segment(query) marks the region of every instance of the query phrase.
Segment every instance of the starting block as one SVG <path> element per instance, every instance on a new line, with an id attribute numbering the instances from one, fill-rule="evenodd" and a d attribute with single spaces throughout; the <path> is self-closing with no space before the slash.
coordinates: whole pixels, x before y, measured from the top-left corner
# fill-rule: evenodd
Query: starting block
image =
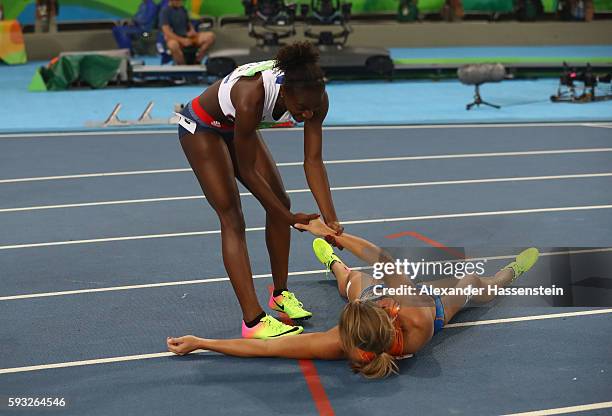
<path id="1" fill-rule="evenodd" d="M 152 125 L 171 124 L 169 118 L 159 119 L 155 119 L 151 117 L 151 112 L 154 105 L 154 101 L 150 101 L 141 115 L 134 123 L 136 125 Z"/>
<path id="2" fill-rule="evenodd" d="M 176 121 L 171 118 L 158 118 L 156 119 L 152 118 L 151 113 L 154 105 L 154 101 L 150 101 L 140 116 L 135 120 L 121 120 L 119 117 L 119 113 L 122 107 L 121 103 L 117 103 L 105 121 L 101 122 L 89 121 L 85 123 L 86 127 L 94 128 L 117 127 L 123 127 L 143 125 L 161 125 L 176 124 Z"/>
<path id="3" fill-rule="evenodd" d="M 119 102 L 113 109 L 110 114 L 105 121 L 101 122 L 94 122 L 90 121 L 86 122 L 86 127 L 101 127 L 122 126 L 127 126 L 131 124 L 126 121 L 120 120 L 118 116 L 120 110 L 122 106 Z"/>

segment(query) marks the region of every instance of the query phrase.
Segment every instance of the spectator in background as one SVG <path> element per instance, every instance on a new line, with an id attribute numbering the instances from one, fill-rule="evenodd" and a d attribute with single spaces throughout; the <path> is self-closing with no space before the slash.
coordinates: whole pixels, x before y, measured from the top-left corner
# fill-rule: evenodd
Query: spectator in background
<path id="1" fill-rule="evenodd" d="M 442 18 L 446 21 L 450 22 L 454 22 L 461 21 L 465 15 L 464 10 L 462 0 L 446 0 L 444 5 L 441 11 Z"/>
<path id="2" fill-rule="evenodd" d="M 199 33 L 195 31 L 190 21 L 187 10 L 183 6 L 183 0 L 169 0 L 168 5 L 161 10 L 159 17 L 159 21 L 164 37 L 166 44 L 172 55 L 175 64 L 180 65 L 185 65 L 185 58 L 183 52 L 185 48 L 197 48 L 196 58 L 195 56 L 196 65 L 200 63 L 207 51 L 214 43 L 215 37 L 212 32 Z"/>
<path id="3" fill-rule="evenodd" d="M 0 2 L 0 21 L 4 20 L 4 11 L 3 4 L 4 3 Z"/>
<path id="4" fill-rule="evenodd" d="M 35 31 L 36 33 L 45 32 L 57 32 L 56 16 L 59 14 L 59 6 L 57 0 L 36 0 L 36 8 Z"/>
<path id="5" fill-rule="evenodd" d="M 113 28 L 113 34 L 119 48 L 124 49 L 129 49 L 132 55 L 134 51 L 132 42 L 143 35 L 143 34 L 151 31 L 155 25 L 158 12 L 158 5 L 152 0 L 142 0 L 142 1 L 138 9 L 131 22 L 124 22 L 118 25 Z"/>
<path id="6" fill-rule="evenodd" d="M 558 16 L 563 20 L 586 21 L 592 21 L 594 16 L 594 7 L 593 0 L 560 0 L 558 3 Z"/>
<path id="7" fill-rule="evenodd" d="M 516 14 L 519 21 L 534 21 L 540 18 L 544 15 L 544 11 L 543 4 L 541 0 L 517 0 L 515 3 L 516 10 Z"/>

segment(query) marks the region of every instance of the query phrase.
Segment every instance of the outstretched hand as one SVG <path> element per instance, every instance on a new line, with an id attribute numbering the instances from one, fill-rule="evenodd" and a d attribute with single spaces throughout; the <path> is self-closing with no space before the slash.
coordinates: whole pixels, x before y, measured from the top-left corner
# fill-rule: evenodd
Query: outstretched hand
<path id="1" fill-rule="evenodd" d="M 335 234 L 335 231 L 323 222 L 320 218 L 315 218 L 317 219 L 312 219 L 309 223 L 305 224 L 298 223 L 294 224 L 294 227 L 302 231 L 307 231 L 315 236 L 320 237 L 324 237 L 331 234 Z"/>
<path id="2" fill-rule="evenodd" d="M 305 225 L 307 224 L 312 220 L 318 219 L 321 216 L 318 214 L 313 214 L 297 213 L 293 215 L 292 220 L 293 227 L 301 231 L 305 231 L 303 230 L 302 230 L 295 225 L 300 224 Z"/>
<path id="3" fill-rule="evenodd" d="M 176 338 L 168 337 L 167 340 L 167 346 L 169 351 L 174 353 L 178 355 L 185 355 L 197 349 L 198 349 L 198 338 L 192 335 L 189 335 Z"/>

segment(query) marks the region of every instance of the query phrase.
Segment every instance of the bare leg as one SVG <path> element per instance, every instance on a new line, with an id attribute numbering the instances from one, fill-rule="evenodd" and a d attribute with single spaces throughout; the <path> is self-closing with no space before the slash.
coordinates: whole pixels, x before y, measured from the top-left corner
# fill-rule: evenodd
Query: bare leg
<path id="1" fill-rule="evenodd" d="M 352 270 L 344 263 L 336 261 L 332 264 L 331 269 L 332 274 L 336 277 L 339 294 L 350 301 L 357 299 L 365 287 L 376 284 L 381 284 L 381 281 L 375 279 L 371 276 L 360 271 Z"/>
<path id="2" fill-rule="evenodd" d="M 239 194 L 234 174 L 234 170 L 228 149 L 222 138 L 216 134 L 211 132 L 187 134 L 182 137 L 181 144 L 191 166 L 209 203 L 217 213 L 220 221 L 223 259 L 225 267 L 241 307 L 244 319 L 247 323 L 260 315 L 263 311 L 257 300 L 253 282 L 245 235 L 245 224 L 242 212 Z"/>
<path id="3" fill-rule="evenodd" d="M 200 63 L 206 54 L 206 53 L 215 42 L 215 36 L 213 32 L 203 32 L 198 34 L 197 42 L 198 50 L 196 57 L 196 63 Z"/>
<path id="4" fill-rule="evenodd" d="M 480 277 L 473 275 L 466 276 L 462 279 L 444 279 L 437 282 L 427 283 L 427 285 L 431 285 L 435 287 L 448 287 L 482 289 L 482 294 L 471 297 L 471 301 L 478 303 L 488 303 L 496 297 L 488 294 L 488 289 L 495 287 L 504 287 L 509 285 L 512 281 L 514 275 L 512 269 L 502 269 L 492 277 Z M 464 308 L 469 300 L 467 296 L 459 295 L 447 295 L 441 297 L 445 311 L 445 323 L 448 323 L 460 310 Z M 456 283 L 452 286 L 453 281 Z"/>
<path id="5" fill-rule="evenodd" d="M 265 232 L 266 244 L 269 256 L 275 291 L 287 289 L 288 283 L 288 268 L 291 240 L 291 227 L 283 221 L 273 215 L 266 213 L 266 228 Z M 256 139 L 258 142 L 255 167 L 288 210 L 291 206 L 291 202 L 285 190 L 283 182 L 275 162 L 270 153 L 259 131 Z M 231 153 L 235 161 L 235 151 L 232 146 Z"/>
<path id="6" fill-rule="evenodd" d="M 331 272 L 335 277 L 337 282 L 338 290 L 341 296 L 346 298 L 347 294 L 346 290 L 348 282 L 360 274 L 361 273 L 357 271 L 353 271 L 347 266 L 342 262 L 335 261 L 331 267 Z"/>
<path id="7" fill-rule="evenodd" d="M 185 63 L 184 55 L 182 49 L 182 48 L 178 41 L 170 39 L 171 40 L 167 40 L 166 44 L 171 53 L 173 60 L 176 65 L 184 65 Z"/>

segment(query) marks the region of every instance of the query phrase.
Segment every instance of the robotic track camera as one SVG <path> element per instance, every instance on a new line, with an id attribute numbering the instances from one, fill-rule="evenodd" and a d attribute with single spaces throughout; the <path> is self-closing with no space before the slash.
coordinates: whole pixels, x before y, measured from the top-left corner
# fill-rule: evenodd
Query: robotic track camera
<path id="1" fill-rule="evenodd" d="M 321 65 L 328 75 L 332 75 L 342 73 L 374 75 L 389 77 L 393 73 L 394 65 L 387 48 L 371 47 L 348 46 L 347 41 L 353 30 L 349 24 L 352 7 L 352 3 L 335 0 L 311 0 L 310 5 L 301 4 L 300 13 L 304 20 L 305 26 L 304 36 L 314 40 L 320 52 Z"/>
<path id="2" fill-rule="evenodd" d="M 296 9 L 295 4 L 287 5 L 281 0 L 243 0 L 246 15 L 249 17 L 249 36 L 255 38 L 260 46 L 277 46 L 281 44 L 280 40 L 296 35 L 294 22 Z"/>
<path id="3" fill-rule="evenodd" d="M 313 40 L 320 52 L 320 64 L 327 76 L 373 76 L 390 78 L 395 67 L 387 49 L 379 47 L 368 47 L 348 46 L 347 42 L 352 30 L 348 23 L 351 15 L 351 3 L 344 3 L 339 0 L 310 0 L 310 4 L 301 5 L 300 11 L 305 23 L 305 36 Z M 256 46 L 216 50 L 209 55 L 207 70 L 210 75 L 221 77 L 225 76 L 238 66 L 248 63 L 272 59 L 283 45 L 280 41 L 295 35 L 295 18 L 297 7 L 293 5 L 288 5 L 282 0 L 243 0 L 248 22 L 249 35 L 256 40 Z"/>
<path id="4" fill-rule="evenodd" d="M 256 41 L 255 46 L 243 48 L 231 48 L 218 50 L 211 53 L 207 63 L 207 70 L 209 75 L 217 77 L 223 77 L 230 73 L 238 66 L 251 62 L 257 62 L 272 59 L 283 45 L 282 40 L 295 36 L 295 16 L 296 6 L 287 4 L 282 0 L 242 0 L 246 15 L 248 19 L 248 35 Z"/>
<path id="5" fill-rule="evenodd" d="M 316 39 L 318 45 L 333 46 L 343 46 L 345 45 L 352 30 L 348 23 L 352 7 L 352 3 L 340 3 L 340 0 L 336 0 L 335 6 L 333 0 L 311 0 L 310 8 L 307 4 L 301 4 L 301 14 L 307 26 L 304 33 L 305 37 L 312 39 Z M 315 26 L 329 28 L 335 26 L 341 29 L 335 31 L 329 30 L 313 31 Z"/>
<path id="6" fill-rule="evenodd" d="M 594 74 L 591 65 L 587 63 L 583 71 L 579 71 L 575 68 L 570 68 L 568 64 L 564 61 L 563 66 L 563 72 L 560 78 L 557 94 L 550 97 L 552 102 L 586 103 L 588 102 L 603 101 L 612 99 L 612 83 L 611 85 L 612 74 L 608 74 L 600 75 Z M 578 90 L 578 83 L 582 84 L 582 89 L 581 94 Z M 607 84 L 607 87 L 599 86 L 601 84 Z"/>

